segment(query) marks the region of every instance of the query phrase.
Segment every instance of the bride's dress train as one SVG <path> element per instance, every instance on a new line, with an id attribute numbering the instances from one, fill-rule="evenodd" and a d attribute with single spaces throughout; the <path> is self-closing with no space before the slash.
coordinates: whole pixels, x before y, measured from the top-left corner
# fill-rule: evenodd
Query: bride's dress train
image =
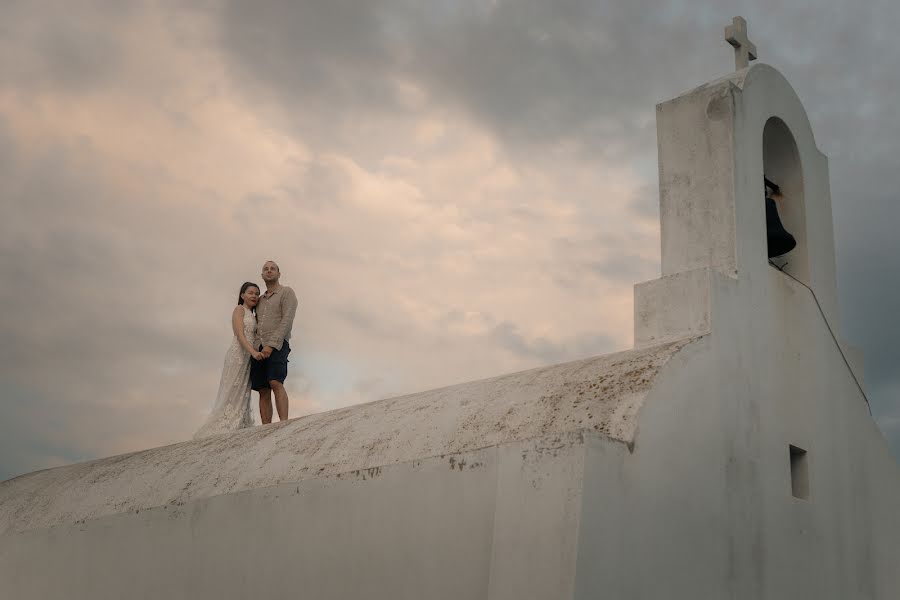
<path id="1" fill-rule="evenodd" d="M 211 412 L 206 421 L 194 435 L 194 439 L 232 431 L 252 426 L 253 422 L 250 411 L 250 374 L 251 358 L 249 354 L 241 345 L 238 339 L 235 335 L 226 353 L 222 374 L 216 399 Z M 245 307 L 243 323 L 244 333 L 252 347 L 256 347 L 256 336 L 257 322 L 254 313 Z"/>

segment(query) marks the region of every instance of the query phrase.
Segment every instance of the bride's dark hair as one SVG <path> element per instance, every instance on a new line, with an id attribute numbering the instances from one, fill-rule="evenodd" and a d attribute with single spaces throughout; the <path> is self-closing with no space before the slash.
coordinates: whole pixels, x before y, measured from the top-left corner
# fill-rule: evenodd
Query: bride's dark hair
<path id="1" fill-rule="evenodd" d="M 250 287 L 255 287 L 259 292 L 260 290 L 258 285 L 252 282 L 245 282 L 241 287 L 239 292 L 238 305 L 244 305 L 244 300 L 242 297 L 243 293 Z M 255 306 L 252 310 L 255 312 Z"/>

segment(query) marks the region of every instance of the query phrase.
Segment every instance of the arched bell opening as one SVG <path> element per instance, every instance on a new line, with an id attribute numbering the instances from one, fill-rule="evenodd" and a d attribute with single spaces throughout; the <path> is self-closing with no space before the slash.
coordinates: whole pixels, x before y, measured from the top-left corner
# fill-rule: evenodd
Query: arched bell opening
<path id="1" fill-rule="evenodd" d="M 788 273 L 805 283 L 810 284 L 810 275 L 805 216 L 805 205 L 802 164 L 794 137 L 785 122 L 777 117 L 771 117 L 766 123 L 763 134 L 763 163 L 765 180 L 759 182 L 761 200 L 767 203 L 767 243 L 771 260 Z"/>

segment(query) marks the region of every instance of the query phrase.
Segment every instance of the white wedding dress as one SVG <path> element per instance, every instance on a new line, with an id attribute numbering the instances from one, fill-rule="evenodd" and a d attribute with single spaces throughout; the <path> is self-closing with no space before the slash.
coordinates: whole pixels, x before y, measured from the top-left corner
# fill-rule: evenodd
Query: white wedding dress
<path id="1" fill-rule="evenodd" d="M 243 348 L 235 334 L 226 354 L 217 396 L 210 415 L 202 426 L 194 435 L 194 439 L 202 438 L 221 433 L 230 432 L 253 425 L 250 410 L 250 397 L 251 393 L 250 374 L 251 358 L 248 352 Z M 252 347 L 257 347 L 257 322 L 255 314 L 244 306 L 243 332 Z"/>

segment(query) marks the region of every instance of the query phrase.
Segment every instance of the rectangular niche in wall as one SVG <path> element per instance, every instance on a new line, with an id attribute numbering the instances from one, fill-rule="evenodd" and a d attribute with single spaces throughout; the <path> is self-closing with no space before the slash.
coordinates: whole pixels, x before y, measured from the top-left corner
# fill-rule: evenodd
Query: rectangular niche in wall
<path id="1" fill-rule="evenodd" d="M 791 480 L 792 495 L 796 498 L 803 499 L 809 499 L 808 462 L 807 451 L 796 446 L 790 444 L 789 449 Z"/>

